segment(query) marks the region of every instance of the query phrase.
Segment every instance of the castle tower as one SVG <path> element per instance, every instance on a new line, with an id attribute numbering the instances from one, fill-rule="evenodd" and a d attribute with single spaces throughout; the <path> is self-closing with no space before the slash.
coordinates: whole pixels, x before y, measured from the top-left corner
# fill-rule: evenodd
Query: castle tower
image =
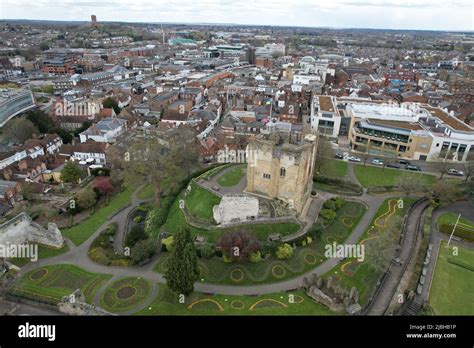
<path id="1" fill-rule="evenodd" d="M 275 133 L 268 136 L 260 135 L 250 141 L 248 149 L 247 180 L 246 192 L 264 195 L 273 198 L 278 198 L 288 203 L 297 213 L 301 213 L 304 206 L 311 193 L 313 182 L 313 171 L 314 167 L 317 136 L 309 134 L 303 138 L 295 139 L 290 135 L 288 139 L 285 139 Z"/>

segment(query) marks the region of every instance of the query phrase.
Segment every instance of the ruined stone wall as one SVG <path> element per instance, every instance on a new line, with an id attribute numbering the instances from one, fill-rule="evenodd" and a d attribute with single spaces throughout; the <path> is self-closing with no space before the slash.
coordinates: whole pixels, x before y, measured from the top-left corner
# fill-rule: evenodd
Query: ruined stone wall
<path id="1" fill-rule="evenodd" d="M 61 248 L 65 242 L 60 231 L 54 223 L 49 223 L 47 229 L 36 223 L 24 212 L 22 212 L 10 220 L 0 225 L 0 244 L 6 245 L 9 243 L 19 245 L 26 243 L 26 242 L 43 244 L 55 248 Z"/>

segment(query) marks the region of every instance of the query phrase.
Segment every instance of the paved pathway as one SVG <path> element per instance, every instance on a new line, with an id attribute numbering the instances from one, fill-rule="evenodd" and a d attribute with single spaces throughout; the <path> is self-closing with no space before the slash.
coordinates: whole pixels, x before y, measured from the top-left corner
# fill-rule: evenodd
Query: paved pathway
<path id="1" fill-rule="evenodd" d="M 120 254 L 124 253 L 124 248 L 123 248 L 127 226 L 127 219 L 129 214 L 139 205 L 148 202 L 153 201 L 153 199 L 138 199 L 138 194 L 145 185 L 141 185 L 132 195 L 131 200 L 131 204 L 126 208 L 118 213 L 111 221 L 117 223 L 117 232 L 115 236 L 114 243 L 114 251 Z"/>

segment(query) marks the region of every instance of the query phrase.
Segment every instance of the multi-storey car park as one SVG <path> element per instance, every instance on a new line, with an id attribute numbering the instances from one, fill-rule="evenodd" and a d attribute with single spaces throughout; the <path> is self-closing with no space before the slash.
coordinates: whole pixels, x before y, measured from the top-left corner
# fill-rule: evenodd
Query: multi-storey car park
<path id="1" fill-rule="evenodd" d="M 29 90 L 17 89 L 19 90 L 5 89 L 0 91 L 0 127 L 2 127 L 11 119 L 17 115 L 30 109 L 36 106 L 32 92 Z"/>

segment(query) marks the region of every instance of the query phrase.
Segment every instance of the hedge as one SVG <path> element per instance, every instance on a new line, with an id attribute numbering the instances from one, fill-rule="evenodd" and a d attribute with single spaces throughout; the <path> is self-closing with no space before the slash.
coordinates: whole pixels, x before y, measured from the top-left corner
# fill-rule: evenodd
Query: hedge
<path id="1" fill-rule="evenodd" d="M 462 239 L 474 242 L 474 230 L 468 228 L 463 226 L 457 225 L 453 235 Z M 439 228 L 440 232 L 446 234 L 450 235 L 452 233 L 454 226 L 453 224 L 442 224 Z"/>
<path id="2" fill-rule="evenodd" d="M 313 176 L 313 181 L 322 184 L 334 186 L 331 190 L 337 193 L 344 191 L 349 191 L 357 195 L 362 195 L 363 191 L 363 187 L 355 183 L 337 178 L 331 178 L 319 175 Z"/>

